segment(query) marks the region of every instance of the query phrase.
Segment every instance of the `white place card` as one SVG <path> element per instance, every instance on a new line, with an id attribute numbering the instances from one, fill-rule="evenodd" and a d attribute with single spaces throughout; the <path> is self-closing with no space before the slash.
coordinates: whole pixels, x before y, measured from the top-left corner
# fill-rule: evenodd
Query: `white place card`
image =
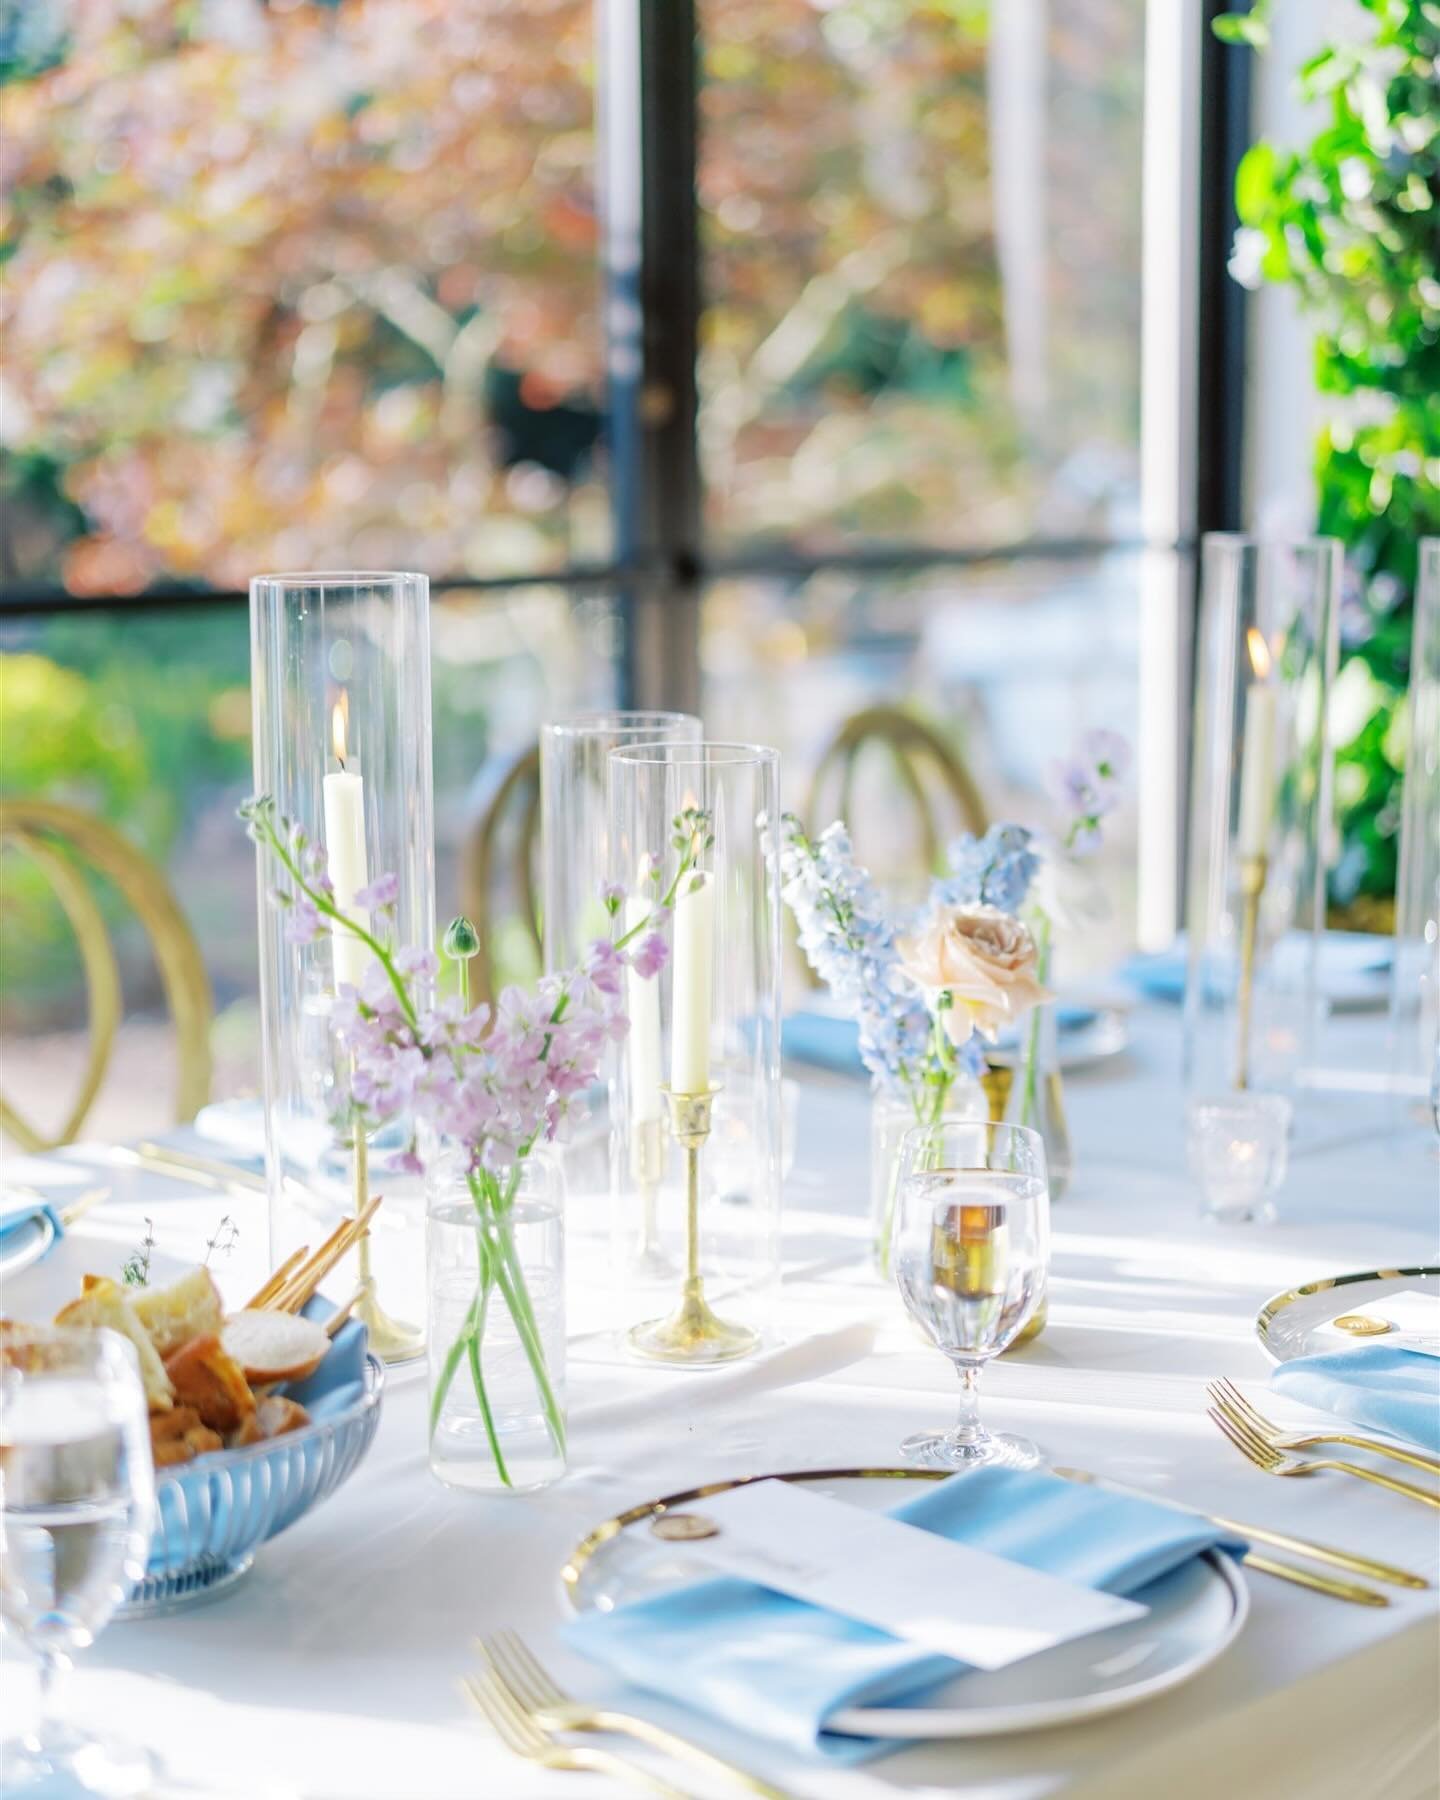
<path id="1" fill-rule="evenodd" d="M 706 1498 L 697 1508 L 718 1527 L 718 1534 L 686 1545 L 718 1568 L 985 1670 L 999 1668 L 1054 1646 L 1143 1616 L 1148 1608 L 957 1543 L 888 1516 L 850 1505 L 784 1482 L 766 1480 Z"/>
<path id="2" fill-rule="evenodd" d="M 1335 1347 L 1384 1346 L 1409 1350 L 1440 1359 L 1440 1297 L 1417 1290 L 1404 1291 L 1347 1310 L 1343 1316 L 1362 1317 L 1389 1324 L 1393 1329 L 1387 1332 L 1361 1335 L 1346 1331 L 1332 1323 L 1325 1327 L 1326 1335 L 1336 1340 Z"/>

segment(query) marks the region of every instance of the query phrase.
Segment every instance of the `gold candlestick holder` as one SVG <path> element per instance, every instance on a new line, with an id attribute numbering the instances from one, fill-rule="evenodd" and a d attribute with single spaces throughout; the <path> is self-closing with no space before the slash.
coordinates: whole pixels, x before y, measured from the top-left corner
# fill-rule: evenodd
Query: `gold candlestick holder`
<path id="1" fill-rule="evenodd" d="M 368 1226 L 360 1236 L 357 1251 L 361 1293 L 353 1313 L 367 1328 L 369 1349 L 387 1364 L 407 1363 L 424 1353 L 425 1346 L 424 1332 L 418 1327 L 392 1318 L 380 1304 L 372 1264 L 371 1233 Z M 353 1171 L 354 1204 L 356 1216 L 362 1214 L 368 1202 L 368 1150 L 363 1130 L 357 1121 L 354 1134 Z"/>
<path id="2" fill-rule="evenodd" d="M 680 1301 L 668 1316 L 638 1324 L 628 1334 L 628 1345 L 639 1356 L 670 1363 L 700 1365 L 736 1360 L 752 1352 L 758 1344 L 758 1334 L 748 1327 L 718 1318 L 705 1299 L 699 1252 L 700 1153 L 710 1134 L 713 1103 L 718 1089 L 713 1086 L 706 1092 L 689 1095 L 662 1088 L 670 1113 L 672 1134 L 686 1156 L 686 1268 Z"/>
<path id="3" fill-rule="evenodd" d="M 1242 855 L 1240 859 L 1240 891 L 1242 904 L 1237 1001 L 1237 1031 L 1235 1085 L 1241 1091 L 1248 1089 L 1250 1082 L 1250 1048 L 1252 1028 L 1255 967 L 1261 904 L 1267 877 L 1267 859 L 1264 853 Z"/>

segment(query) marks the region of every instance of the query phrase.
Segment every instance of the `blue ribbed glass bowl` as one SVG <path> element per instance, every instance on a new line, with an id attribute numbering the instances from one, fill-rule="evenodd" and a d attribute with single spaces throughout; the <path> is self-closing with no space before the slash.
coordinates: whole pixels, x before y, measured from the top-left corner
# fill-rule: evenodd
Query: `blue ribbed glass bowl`
<path id="1" fill-rule="evenodd" d="M 379 1359 L 367 1353 L 364 1328 L 353 1324 L 342 1329 L 319 1371 L 289 1392 L 311 1412 L 311 1422 L 300 1430 L 243 1449 L 210 1453 L 172 1470 L 156 1472 L 157 1515 L 146 1573 L 116 1617 L 130 1620 L 169 1611 L 222 1593 L 247 1573 L 260 1546 L 284 1530 L 346 1482 L 368 1451 L 378 1425 L 385 1370 Z"/>

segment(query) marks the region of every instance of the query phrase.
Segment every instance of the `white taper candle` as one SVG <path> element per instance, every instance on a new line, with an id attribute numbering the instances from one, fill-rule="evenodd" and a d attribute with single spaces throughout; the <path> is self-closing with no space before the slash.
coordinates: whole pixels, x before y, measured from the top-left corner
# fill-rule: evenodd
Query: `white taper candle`
<path id="1" fill-rule="evenodd" d="M 694 1095 L 708 1092 L 713 976 L 714 874 L 691 873 L 684 878 L 676 898 L 674 916 L 674 962 L 672 1004 L 671 1089 L 677 1093 Z"/>

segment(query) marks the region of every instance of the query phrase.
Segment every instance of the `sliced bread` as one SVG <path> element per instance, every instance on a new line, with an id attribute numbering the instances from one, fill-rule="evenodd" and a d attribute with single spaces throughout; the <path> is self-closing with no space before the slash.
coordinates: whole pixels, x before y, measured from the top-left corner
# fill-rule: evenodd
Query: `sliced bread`
<path id="1" fill-rule="evenodd" d="M 219 1293 L 208 1268 L 197 1266 L 165 1287 L 145 1287 L 133 1296 L 132 1302 L 136 1315 L 163 1360 L 195 1337 L 221 1332 L 223 1323 L 223 1309 Z"/>
<path id="2" fill-rule="evenodd" d="M 125 1336 L 135 1348 L 148 1407 L 152 1411 L 166 1411 L 173 1405 L 174 1390 L 161 1359 L 123 1290 L 107 1278 L 87 1278 L 82 1296 L 63 1307 L 54 1319 L 57 1325 L 75 1328 L 109 1328 Z"/>
<path id="3" fill-rule="evenodd" d="M 330 1348 L 330 1340 L 320 1325 L 301 1316 L 264 1309 L 248 1309 L 232 1315 L 223 1328 L 222 1343 L 253 1385 L 305 1379 L 317 1368 Z"/>

